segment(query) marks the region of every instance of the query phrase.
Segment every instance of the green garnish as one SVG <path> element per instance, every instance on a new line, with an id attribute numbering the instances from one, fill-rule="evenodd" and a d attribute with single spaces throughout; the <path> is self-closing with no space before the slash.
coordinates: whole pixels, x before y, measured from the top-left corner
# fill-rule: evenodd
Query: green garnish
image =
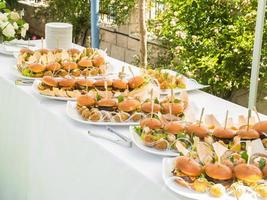
<path id="1" fill-rule="evenodd" d="M 134 128 L 135 132 L 139 135 L 141 135 L 142 131 L 142 128 L 139 126 L 135 126 Z"/>
<path id="2" fill-rule="evenodd" d="M 248 155 L 246 151 L 245 151 L 241 153 L 241 158 L 243 158 L 247 163 L 248 159 Z"/>
<path id="3" fill-rule="evenodd" d="M 25 76 L 30 77 L 34 76 L 33 75 L 31 71 L 32 70 L 30 70 L 27 68 L 26 68 L 22 70 L 22 74 Z"/>
<path id="4" fill-rule="evenodd" d="M 123 101 L 124 101 L 124 96 L 120 95 L 117 97 L 119 103 Z"/>
<path id="5" fill-rule="evenodd" d="M 97 93 L 96 95 L 96 99 L 97 101 L 101 100 L 102 97 L 100 97 L 102 96 Z"/>
<path id="6" fill-rule="evenodd" d="M 229 158 L 232 163 L 234 163 L 234 159 L 233 156 L 229 156 L 231 157 Z"/>
<path id="7" fill-rule="evenodd" d="M 179 99 L 174 99 L 174 101 L 172 102 L 176 103 L 180 103 L 182 101 Z"/>
<path id="8" fill-rule="evenodd" d="M 159 102 L 158 98 L 155 98 L 154 102 L 155 104 L 159 104 Z"/>
<path id="9" fill-rule="evenodd" d="M 262 158 L 259 160 L 259 167 L 261 170 L 265 167 L 266 163 L 266 160 Z"/>

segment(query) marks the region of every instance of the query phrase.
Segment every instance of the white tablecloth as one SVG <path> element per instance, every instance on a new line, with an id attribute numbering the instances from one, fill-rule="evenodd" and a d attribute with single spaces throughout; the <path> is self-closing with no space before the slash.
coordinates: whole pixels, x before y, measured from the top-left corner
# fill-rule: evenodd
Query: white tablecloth
<path id="1" fill-rule="evenodd" d="M 185 199 L 170 191 L 164 184 L 161 175 L 161 158 L 141 151 L 137 147 L 127 148 L 99 139 L 88 136 L 87 130 L 109 134 L 103 127 L 84 125 L 74 122 L 67 117 L 65 111 L 66 102 L 53 101 L 35 96 L 29 86 L 15 86 L 14 82 L 16 78 L 10 71 L 16 62 L 14 58 L 0 55 L 0 200 L 104 200 L 108 199 L 121 200 L 151 199 L 156 200 L 163 200 Z M 227 108 L 231 115 L 246 114 L 246 109 L 224 100 L 200 91 L 190 92 L 190 101 L 200 108 L 205 107 L 207 112 L 215 113 L 222 121 Z M 128 128 L 115 128 L 128 136 Z M 124 64 L 116 60 L 111 59 L 115 66 Z"/>

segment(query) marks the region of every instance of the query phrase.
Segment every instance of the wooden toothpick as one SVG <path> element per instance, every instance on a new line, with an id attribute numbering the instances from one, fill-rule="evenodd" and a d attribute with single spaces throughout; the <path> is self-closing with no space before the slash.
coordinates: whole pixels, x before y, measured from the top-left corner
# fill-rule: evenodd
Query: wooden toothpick
<path id="1" fill-rule="evenodd" d="M 253 109 L 256 114 L 257 118 L 258 118 L 258 122 L 262 121 L 261 120 L 258 112 L 257 113 L 257 109 L 255 105 Z"/>
<path id="2" fill-rule="evenodd" d="M 201 111 L 201 113 L 199 121 L 199 126 L 200 128 L 201 124 L 204 113 L 205 108 L 203 107 Z"/>
<path id="3" fill-rule="evenodd" d="M 153 87 L 151 90 L 151 107 L 152 105 L 151 110 L 151 118 L 153 118 L 154 107 L 153 94 Z"/>
<path id="4" fill-rule="evenodd" d="M 228 120 L 228 116 L 229 112 L 227 109 L 226 114 L 224 126 L 224 129 L 226 129 Z"/>
<path id="5" fill-rule="evenodd" d="M 133 77 L 135 76 L 133 72 L 131 67 L 129 65 L 128 67 Z"/>
<path id="6" fill-rule="evenodd" d="M 247 126 L 247 132 L 249 129 L 250 121 L 251 113 L 251 109 L 249 109 L 248 112 Z"/>
<path id="7" fill-rule="evenodd" d="M 43 42 L 44 44 L 43 40 L 43 37 L 41 37 L 41 46 L 42 50 L 44 47 Z"/>

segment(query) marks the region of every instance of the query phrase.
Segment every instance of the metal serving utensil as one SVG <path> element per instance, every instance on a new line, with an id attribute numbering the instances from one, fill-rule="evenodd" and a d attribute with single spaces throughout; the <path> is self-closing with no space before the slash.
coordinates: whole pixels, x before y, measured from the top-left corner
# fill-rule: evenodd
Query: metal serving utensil
<path id="1" fill-rule="evenodd" d="M 103 135 L 97 134 L 94 133 L 89 130 L 88 131 L 88 135 L 98 138 L 106 140 L 122 146 L 130 148 L 131 146 L 131 142 L 128 142 L 123 139 L 121 138 L 123 137 L 118 137 L 121 139 L 114 139 Z"/>
<path id="2" fill-rule="evenodd" d="M 118 132 L 112 128 L 108 126 L 106 128 L 109 132 L 113 133 L 120 138 L 121 138 L 121 141 L 122 139 L 127 147 L 131 147 L 132 145 L 132 141 L 127 137 Z"/>
<path id="3" fill-rule="evenodd" d="M 25 85 L 29 86 L 33 84 L 34 81 L 33 80 L 23 79 L 17 79 L 16 81 L 15 79 L 15 84 L 18 85 Z"/>

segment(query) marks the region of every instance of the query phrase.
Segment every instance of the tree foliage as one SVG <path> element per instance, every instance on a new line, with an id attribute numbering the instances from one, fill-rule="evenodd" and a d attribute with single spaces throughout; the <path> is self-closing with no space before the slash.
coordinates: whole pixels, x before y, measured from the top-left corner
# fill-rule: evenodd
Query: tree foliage
<path id="1" fill-rule="evenodd" d="M 156 19 L 150 21 L 150 28 L 171 53 L 169 57 L 165 58 L 163 62 L 163 67 L 170 67 L 197 79 L 202 83 L 211 85 L 209 91 L 216 95 L 223 97 L 230 97 L 232 93 L 235 89 L 248 88 L 251 68 L 257 5 L 257 0 L 160 0 L 165 6 L 164 11 L 160 13 Z M 267 45 L 265 41 L 263 45 L 263 60 L 260 75 L 261 79 L 266 80 L 267 72 L 266 67 Z M 264 42 L 266 39 L 267 22 L 265 27 Z"/>

